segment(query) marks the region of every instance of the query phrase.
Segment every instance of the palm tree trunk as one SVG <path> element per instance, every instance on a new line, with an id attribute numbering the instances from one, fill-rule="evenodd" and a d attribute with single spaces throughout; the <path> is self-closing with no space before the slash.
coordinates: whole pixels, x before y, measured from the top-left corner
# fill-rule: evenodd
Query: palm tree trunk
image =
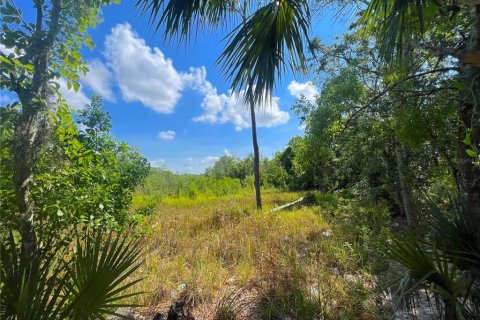
<path id="1" fill-rule="evenodd" d="M 262 208 L 261 192 L 260 187 L 260 159 L 258 143 L 257 138 L 256 124 L 255 111 L 255 103 L 252 95 L 249 95 L 250 112 L 251 116 L 252 136 L 253 145 L 254 153 L 254 179 L 256 199 L 256 203 L 257 209 L 261 210 Z"/>

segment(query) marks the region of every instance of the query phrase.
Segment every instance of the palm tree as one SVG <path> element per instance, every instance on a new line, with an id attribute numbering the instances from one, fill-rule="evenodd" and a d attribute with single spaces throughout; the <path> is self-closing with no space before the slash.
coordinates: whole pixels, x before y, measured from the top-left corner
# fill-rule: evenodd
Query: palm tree
<path id="1" fill-rule="evenodd" d="M 236 0 L 137 0 L 137 6 L 143 14 L 149 14 L 151 24 L 158 30 L 162 25 L 166 27 L 164 34 L 166 38 L 178 38 L 181 42 L 189 38 L 192 28 L 209 26 L 220 27 L 228 26 L 225 21 L 237 22 L 239 14 L 242 22 L 231 30 L 226 37 L 227 43 L 223 52 L 216 62 L 221 65 L 226 78 L 231 81 L 231 89 L 238 92 L 245 90 L 245 100 L 249 104 L 252 124 L 252 135 L 254 150 L 254 170 L 257 208 L 261 209 L 259 158 L 255 116 L 255 109 L 271 98 L 272 91 L 277 78 L 281 78 L 287 67 L 296 72 L 305 63 L 304 49 L 308 35 L 310 23 L 310 13 L 307 1 L 301 0 L 272 0 L 264 2 L 246 0 L 240 5 Z"/>

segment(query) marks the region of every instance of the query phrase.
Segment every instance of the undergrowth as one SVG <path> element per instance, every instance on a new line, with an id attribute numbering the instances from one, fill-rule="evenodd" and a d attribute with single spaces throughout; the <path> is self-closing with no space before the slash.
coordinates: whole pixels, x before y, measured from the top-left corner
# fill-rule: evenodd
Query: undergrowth
<path id="1" fill-rule="evenodd" d="M 374 273 L 385 268 L 380 247 L 386 243 L 389 235 L 387 210 L 383 205 L 368 206 L 323 194 L 314 194 L 308 206 L 271 213 L 270 209 L 297 199 L 303 194 L 271 191 L 264 194 L 265 209 L 261 212 L 254 209 L 254 199 L 249 192 L 221 196 L 201 195 L 193 199 L 189 197 L 163 198 L 138 195 L 133 199 L 137 208 L 154 207 L 156 212 L 144 217 L 143 231 L 146 238 L 144 244 L 145 262 L 141 269 L 145 280 L 135 288 L 147 293 L 137 302 L 153 310 L 158 310 L 186 294 L 199 319 L 275 319 L 286 317 L 293 319 L 373 319 L 381 317 L 378 283 Z"/>

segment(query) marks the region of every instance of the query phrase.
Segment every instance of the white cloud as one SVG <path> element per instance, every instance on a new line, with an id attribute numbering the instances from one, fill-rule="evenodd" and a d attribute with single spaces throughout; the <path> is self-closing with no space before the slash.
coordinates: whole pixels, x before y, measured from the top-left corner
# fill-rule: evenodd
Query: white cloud
<path id="1" fill-rule="evenodd" d="M 160 159 L 157 159 L 149 161 L 151 167 L 158 168 L 162 168 L 166 166 L 166 161 L 164 159 L 158 158 Z"/>
<path id="2" fill-rule="evenodd" d="M 115 101 L 115 96 L 111 86 L 113 80 L 121 91 L 123 100 L 127 102 L 139 101 L 145 106 L 159 113 L 172 113 L 184 90 L 191 89 L 203 95 L 201 106 L 203 110 L 202 114 L 192 119 L 193 121 L 214 124 L 232 123 L 238 132 L 251 126 L 249 107 L 244 100 L 244 91 L 237 93 L 232 92 L 221 93 L 206 79 L 207 71 L 203 66 L 198 68 L 190 67 L 188 72 L 179 72 L 174 68 L 172 60 L 166 57 L 159 48 L 148 46 L 145 41 L 134 32 L 129 24 L 116 24 L 105 40 L 105 64 L 97 59 L 90 61 L 89 66 L 90 71 L 80 79 L 82 85 L 78 92 L 68 90 L 64 79 L 59 79 L 60 91 L 64 99 L 74 108 L 80 108 L 89 103 L 90 99 L 83 93 L 83 86 L 102 96 L 107 100 Z M 287 123 L 290 117 L 288 113 L 279 109 L 279 97 L 274 97 L 264 105 L 257 106 L 257 127 L 272 127 Z M 317 91 L 312 82 L 302 83 L 292 81 L 288 87 L 289 92 L 298 98 L 303 96 L 308 100 L 313 101 Z M 176 132 L 171 131 L 159 132 L 160 139 L 173 140 Z M 5 53 L 13 51 L 0 44 L 0 50 Z"/>
<path id="3" fill-rule="evenodd" d="M 60 78 L 56 80 L 59 85 L 59 91 L 62 97 L 67 103 L 71 107 L 77 109 L 81 109 L 86 105 L 90 103 L 90 99 L 86 96 L 81 85 L 79 89 L 76 93 L 72 88 L 68 89 L 66 80 L 64 78 Z"/>
<path id="4" fill-rule="evenodd" d="M 108 69 L 106 65 L 99 60 L 96 59 L 88 63 L 89 72 L 86 75 L 82 75 L 80 80 L 82 84 L 88 87 L 94 92 L 107 100 L 111 101 L 115 101 L 115 97 L 113 92 L 111 88 L 112 72 Z"/>
<path id="5" fill-rule="evenodd" d="M 167 130 L 169 131 L 163 131 L 159 132 L 158 136 L 160 139 L 167 140 L 173 140 L 175 137 L 175 132 L 171 130 Z"/>
<path id="6" fill-rule="evenodd" d="M 232 123 L 235 127 L 236 132 L 251 126 L 249 106 L 245 102 L 245 91 L 238 93 L 230 92 L 228 95 L 224 94 L 217 94 L 216 88 L 213 91 L 205 95 L 201 105 L 204 110 L 203 114 L 193 119 L 194 121 L 214 124 Z M 280 98 L 274 97 L 265 104 L 257 106 L 256 121 L 258 127 L 272 127 L 285 124 L 289 121 L 290 117 L 288 113 L 281 110 L 278 103 Z"/>
<path id="7" fill-rule="evenodd" d="M 178 73 L 173 66 L 172 60 L 168 59 L 158 48 L 151 48 L 134 32 L 129 24 L 118 24 L 112 30 L 111 34 L 106 37 L 105 45 L 106 49 L 105 55 L 108 61 L 108 65 L 113 71 L 114 75 L 125 101 L 139 101 L 144 105 L 160 113 L 173 113 L 176 104 L 180 98 L 183 87 L 182 75 Z"/>
<path id="8" fill-rule="evenodd" d="M 299 99 L 305 98 L 306 100 L 310 102 L 314 102 L 317 95 L 318 95 L 318 91 L 315 85 L 310 81 L 303 83 L 298 82 L 294 80 L 293 80 L 287 87 L 291 95 Z"/>
<path id="9" fill-rule="evenodd" d="M 245 91 L 240 91 L 240 93 L 230 92 L 227 94 L 218 94 L 217 90 L 210 82 L 206 80 L 206 71 L 204 67 L 194 69 L 190 69 L 190 85 L 204 95 L 201 105 L 204 111 L 200 116 L 194 117 L 192 121 L 215 124 L 232 123 L 237 131 L 250 127 L 251 123 L 249 107 L 245 102 Z M 272 97 L 272 99 L 265 104 L 257 106 L 256 118 L 258 127 L 271 127 L 284 124 L 288 122 L 290 117 L 288 113 L 279 109 L 279 97 Z"/>
<path id="10" fill-rule="evenodd" d="M 148 46 L 145 41 L 134 32 L 129 24 L 117 24 L 105 39 L 105 57 L 107 61 L 106 65 L 110 68 L 126 102 L 137 101 L 159 113 L 172 113 L 184 90 L 189 89 L 199 92 L 204 97 L 201 106 L 204 112 L 193 119 L 194 121 L 215 124 L 232 123 L 237 131 L 247 128 L 251 126 L 249 109 L 244 101 L 244 92 L 236 93 L 218 93 L 217 89 L 206 79 L 207 71 L 203 66 L 198 68 L 190 67 L 188 72 L 178 72 L 174 67 L 171 59 L 167 58 L 159 48 Z M 287 123 L 289 119 L 289 114 L 279 109 L 279 97 L 274 97 L 266 105 L 257 107 L 257 126 L 262 127 L 271 127 Z M 97 91 L 101 89 L 110 90 L 108 83 L 108 69 L 102 68 L 102 64 L 98 62 L 91 80 L 88 86 Z"/>

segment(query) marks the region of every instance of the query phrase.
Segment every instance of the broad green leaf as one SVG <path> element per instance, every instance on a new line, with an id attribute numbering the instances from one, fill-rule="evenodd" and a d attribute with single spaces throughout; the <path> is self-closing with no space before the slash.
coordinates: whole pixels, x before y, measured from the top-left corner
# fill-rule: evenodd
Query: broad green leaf
<path id="1" fill-rule="evenodd" d="M 477 158 L 478 156 L 477 152 L 471 149 L 467 149 L 466 152 L 470 157 Z"/>

